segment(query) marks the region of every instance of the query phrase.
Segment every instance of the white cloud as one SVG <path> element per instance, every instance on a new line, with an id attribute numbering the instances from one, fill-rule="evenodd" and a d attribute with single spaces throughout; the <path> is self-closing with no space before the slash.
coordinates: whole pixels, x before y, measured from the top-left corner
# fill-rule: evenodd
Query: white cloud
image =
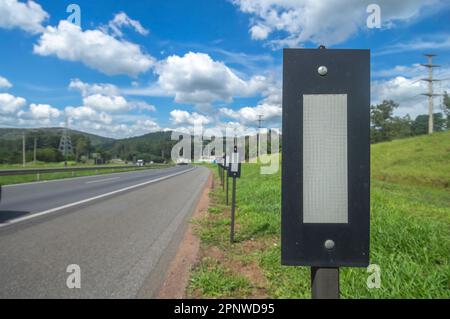
<path id="1" fill-rule="evenodd" d="M 113 19 L 108 23 L 108 27 L 114 35 L 118 37 L 122 37 L 123 36 L 122 27 L 125 27 L 124 26 L 133 28 L 136 32 L 142 35 L 148 35 L 149 31 L 143 27 L 139 21 L 131 19 L 126 13 L 122 12 L 116 14 Z"/>
<path id="2" fill-rule="evenodd" d="M 114 122 L 114 120 L 112 124 L 106 124 L 99 122 L 89 121 L 91 120 L 78 121 L 73 124 L 72 127 L 83 131 L 110 137 L 117 138 L 121 138 L 128 137 L 137 136 L 157 131 L 161 129 L 155 121 L 151 119 L 140 119 L 135 122 L 131 123 L 122 123 Z"/>
<path id="3" fill-rule="evenodd" d="M 171 120 L 174 125 L 193 125 L 191 126 L 198 125 L 206 125 L 211 123 L 212 121 L 209 117 L 199 114 L 195 112 L 194 113 L 190 113 L 186 111 L 176 109 L 176 110 L 171 111 L 170 114 Z"/>
<path id="4" fill-rule="evenodd" d="M 252 39 L 257 40 L 266 40 L 269 35 L 271 31 L 271 30 L 268 26 L 260 24 L 259 24 L 252 26 L 250 29 L 250 31 Z"/>
<path id="5" fill-rule="evenodd" d="M 153 66 L 155 62 L 154 58 L 142 52 L 140 46 L 124 40 L 119 40 L 99 30 L 88 30 L 84 31 L 79 27 L 66 21 L 61 21 L 57 27 L 48 26 L 40 38 L 38 43 L 34 47 L 34 53 L 44 56 L 54 55 L 63 60 L 72 61 L 79 61 L 90 67 L 108 75 L 116 75 L 123 74 L 131 76 L 136 76 L 141 73 L 145 72 Z"/>
<path id="6" fill-rule="evenodd" d="M 80 81 L 82 80 L 76 79 L 72 79 L 69 85 L 70 90 L 71 89 L 75 89 L 80 91 L 84 97 L 87 96 L 97 94 L 101 94 L 109 96 L 118 95 L 119 91 L 118 89 L 115 85 L 103 83 L 97 84 L 90 84 Z"/>
<path id="7" fill-rule="evenodd" d="M 31 104 L 30 107 L 30 115 L 33 119 L 42 120 L 50 119 L 54 119 L 58 118 L 61 114 L 61 112 L 57 109 L 47 104 Z"/>
<path id="8" fill-rule="evenodd" d="M 103 111 L 115 112 L 127 110 L 129 107 L 129 105 L 125 98 L 121 96 L 107 96 L 99 94 L 94 94 L 83 98 L 84 107 L 86 106 L 96 110 Z"/>
<path id="9" fill-rule="evenodd" d="M 141 101 L 132 101 L 128 103 L 132 108 L 136 108 L 142 111 L 154 112 L 156 111 L 156 107 L 145 102 Z"/>
<path id="10" fill-rule="evenodd" d="M 3 114 L 0 118 L 0 124 L 3 125 L 15 127 L 38 127 L 52 125 L 57 125 L 57 121 L 61 114 L 61 111 L 47 104 L 30 104 L 28 108 L 23 108 L 26 104 L 26 100 L 24 99 L 5 94 L 3 97 L 0 93 L 0 114 Z M 2 104 L 6 101 L 6 109 L 2 108 Z"/>
<path id="11" fill-rule="evenodd" d="M 417 63 L 410 66 L 400 65 L 398 65 L 392 68 L 385 69 L 381 69 L 372 71 L 372 75 L 375 77 L 380 78 L 392 78 L 397 76 L 412 77 L 424 76 L 425 72 L 425 68 L 420 65 L 420 64 Z"/>
<path id="12" fill-rule="evenodd" d="M 14 114 L 19 111 L 26 105 L 26 101 L 24 98 L 20 97 L 16 97 L 10 94 L 6 93 L 1 93 L 0 96 L 0 114 L 4 115 L 5 114 Z"/>
<path id="13" fill-rule="evenodd" d="M 39 127 L 53 125 L 55 126 L 58 125 L 58 120 L 61 113 L 58 109 L 52 107 L 52 106 L 44 104 L 31 104 L 28 110 L 21 110 L 16 114 L 15 125 L 30 127 Z"/>
<path id="14" fill-rule="evenodd" d="M 434 53 L 437 50 L 446 50 L 450 49 L 450 34 L 437 34 L 430 37 L 424 38 L 419 38 L 409 42 L 401 43 L 390 44 L 384 48 L 380 51 L 375 53 L 376 56 L 415 51 L 433 50 Z"/>
<path id="15" fill-rule="evenodd" d="M 8 89 L 12 87 L 12 84 L 5 78 L 1 76 L 0 77 L 0 88 L 4 88 Z"/>
<path id="16" fill-rule="evenodd" d="M 408 114 L 414 119 L 417 115 L 428 113 L 428 98 L 420 94 L 428 92 L 428 84 L 420 79 L 425 77 L 413 68 L 406 66 L 398 66 L 392 69 L 392 75 L 397 70 L 405 70 L 405 74 L 412 74 L 416 76 L 395 76 L 390 78 L 378 80 L 372 82 L 372 104 L 376 104 L 380 103 L 384 100 L 393 100 L 400 105 L 394 114 L 402 116 Z M 445 90 L 450 91 L 450 87 L 448 83 L 435 82 L 435 93 L 441 94 Z M 434 112 L 441 112 L 440 105 L 441 101 L 441 97 L 435 97 Z M 445 68 L 439 76 L 445 78 L 450 76 L 450 70 Z M 381 74 L 389 74 L 389 70 L 383 70 Z M 422 73 L 426 71 L 422 68 Z"/>
<path id="17" fill-rule="evenodd" d="M 169 57 L 165 60 L 158 63 L 155 72 L 159 75 L 158 84 L 159 89 L 151 88 L 155 93 L 164 91 L 175 97 L 175 102 L 181 103 L 204 104 L 220 101 L 231 102 L 234 97 L 246 97 L 260 94 L 268 85 L 268 79 L 263 76 L 255 76 L 247 81 L 242 79 L 238 76 L 222 62 L 213 60 L 208 54 L 189 52 L 182 57 L 174 55 Z"/>
<path id="18" fill-rule="evenodd" d="M 156 121 L 148 117 L 140 115 L 116 114 L 109 114 L 105 112 L 101 112 L 90 107 L 84 106 L 79 107 L 66 107 L 65 111 L 71 122 L 71 127 L 84 131 L 105 136 L 120 138 L 140 135 L 160 130 L 160 128 Z"/>
<path id="19" fill-rule="evenodd" d="M 142 114 L 144 112 L 152 112 L 156 111 L 155 106 L 149 104 L 144 101 L 134 100 L 129 101 L 124 97 L 119 95 L 121 90 L 115 85 L 106 83 L 86 83 L 78 79 L 72 79 L 69 85 L 69 89 L 80 90 L 83 100 L 82 106 L 76 107 L 70 106 L 65 108 L 65 112 L 69 119 L 72 127 L 95 134 L 119 138 L 139 135 L 155 131 L 159 129 L 159 125 L 152 119 Z M 140 114 L 129 114 L 130 110 L 140 110 Z"/>
<path id="20" fill-rule="evenodd" d="M 30 0 L 26 3 L 15 0 L 0 0 L 0 28 L 10 29 L 19 28 L 30 33 L 41 33 L 44 29 L 42 23 L 49 18 L 48 13 L 44 11 L 40 5 L 35 2 Z"/>
<path id="21" fill-rule="evenodd" d="M 359 30 L 365 28 L 368 15 L 366 11 L 367 6 L 374 2 L 370 0 L 261 0 L 232 0 L 239 10 L 252 16 L 250 30 L 253 39 L 264 40 L 271 34 L 277 33 L 277 38 L 272 39 L 271 43 L 276 46 L 297 46 L 309 41 L 318 44 L 332 45 L 345 41 Z M 408 21 L 420 15 L 424 9 L 433 9 L 446 5 L 445 1 L 439 0 L 424 1 L 420 0 L 399 1 L 385 0 L 379 0 L 375 2 L 381 7 L 382 20 L 386 26 L 391 27 L 399 21 Z"/>
<path id="22" fill-rule="evenodd" d="M 423 83 L 419 82 L 403 77 L 399 76 L 386 80 L 376 81 L 372 83 L 372 104 L 378 104 L 385 100 L 392 100 L 399 104 L 399 108 L 394 113 L 402 116 L 408 114 L 413 118 L 420 114 L 424 114 L 427 113 L 427 103 L 425 97 L 418 94 L 428 91 Z"/>
<path id="23" fill-rule="evenodd" d="M 109 111 L 115 111 L 131 109 L 138 109 L 142 111 L 148 111 L 152 112 L 156 111 L 156 107 L 143 101 L 128 101 L 123 97 L 119 95 L 120 91 L 118 87 L 112 84 L 106 83 L 86 83 L 78 79 L 72 79 L 69 84 L 69 89 L 79 90 L 84 98 L 84 104 L 94 109 Z"/>
<path id="24" fill-rule="evenodd" d="M 84 131 L 109 137 L 120 138 L 140 135 L 159 130 L 159 125 L 153 119 L 142 114 L 130 114 L 129 111 L 136 109 L 141 111 L 152 112 L 156 111 L 155 107 L 143 101 L 129 101 L 124 97 L 119 95 L 120 91 L 114 84 L 100 83 L 91 84 L 83 82 L 79 79 L 75 79 L 70 82 L 69 87 L 71 89 L 79 90 L 83 98 L 83 105 L 78 107 L 69 106 L 65 108 L 65 112 L 71 123 L 71 127 Z"/>
<path id="25" fill-rule="evenodd" d="M 113 120 L 111 116 L 104 112 L 98 112 L 90 107 L 83 106 L 79 107 L 66 107 L 65 111 L 67 115 L 71 121 L 90 121 L 97 122 L 105 124 L 111 124 Z"/>
<path id="26" fill-rule="evenodd" d="M 256 126 L 260 115 L 262 115 L 264 120 L 267 124 L 276 122 L 280 119 L 282 114 L 282 110 L 281 105 L 263 103 L 253 107 L 245 107 L 238 110 L 233 110 L 229 108 L 222 108 L 219 110 L 221 115 L 238 121 L 243 124 L 252 126 Z"/>
<path id="27" fill-rule="evenodd" d="M 264 98 L 262 101 L 262 103 L 280 106 L 281 108 L 282 100 L 282 92 L 281 83 L 274 83 L 274 84 L 268 87 L 263 93 Z"/>

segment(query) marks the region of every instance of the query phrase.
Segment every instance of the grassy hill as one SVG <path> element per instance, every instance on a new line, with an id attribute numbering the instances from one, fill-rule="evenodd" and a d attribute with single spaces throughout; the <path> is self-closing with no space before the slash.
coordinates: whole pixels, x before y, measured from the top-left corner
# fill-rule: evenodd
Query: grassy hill
<path id="1" fill-rule="evenodd" d="M 343 298 L 450 298 L 450 191 L 448 185 L 449 170 L 450 132 L 372 145 L 371 234 L 371 263 L 379 265 L 381 272 L 381 289 L 368 289 L 366 285 L 368 273 L 365 268 L 341 268 L 341 294 Z M 240 298 L 310 298 L 310 270 L 306 267 L 286 267 L 280 265 L 281 183 L 281 174 L 261 175 L 259 164 L 243 164 L 242 177 L 237 183 L 236 244 L 229 245 L 230 208 L 225 205 L 225 195 L 221 187 L 216 187 L 211 195 L 211 203 L 207 216 L 193 221 L 197 226 L 196 232 L 201 239 L 201 253 L 199 265 L 193 270 L 187 293 L 189 297 Z M 211 167 L 217 176 L 217 169 Z"/>
<path id="2" fill-rule="evenodd" d="M 450 188 L 450 131 L 438 133 L 411 138 L 376 144 L 372 146 L 372 177 L 378 180 L 395 183 L 410 185 L 426 185 L 446 188 Z"/>

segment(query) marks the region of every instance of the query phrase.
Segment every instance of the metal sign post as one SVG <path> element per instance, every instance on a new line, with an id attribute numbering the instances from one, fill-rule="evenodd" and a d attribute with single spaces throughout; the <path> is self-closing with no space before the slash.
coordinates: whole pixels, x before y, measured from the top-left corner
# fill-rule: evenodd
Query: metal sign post
<path id="1" fill-rule="evenodd" d="M 220 180 L 220 185 L 222 185 L 222 181 L 221 176 L 222 176 L 221 171 L 221 167 L 219 162 L 218 165 L 218 173 Z"/>
<path id="2" fill-rule="evenodd" d="M 228 207 L 229 201 L 229 176 L 228 172 L 225 173 L 226 181 L 226 204 Z"/>
<path id="3" fill-rule="evenodd" d="M 282 265 L 311 267 L 312 298 L 339 298 L 339 267 L 366 267 L 369 261 L 370 195 L 370 50 L 330 50 L 323 47 L 319 49 L 284 49 L 283 86 L 282 223 Z"/>
<path id="4" fill-rule="evenodd" d="M 329 268 L 315 267 L 311 267 L 311 283 L 312 299 L 339 299 L 340 295 L 339 278 L 339 267 Z"/>
<path id="5" fill-rule="evenodd" d="M 223 162 L 223 157 L 221 157 L 217 159 L 218 170 L 218 174 L 220 179 L 220 186 L 224 187 L 223 186 L 223 167 L 224 169 Z"/>
<path id="6" fill-rule="evenodd" d="M 226 159 L 226 152 L 223 156 L 222 165 L 222 187 L 224 191 L 225 189 L 225 170 L 227 166 Z"/>
<path id="7" fill-rule="evenodd" d="M 233 243 L 234 241 L 235 216 L 236 198 L 236 179 L 241 177 L 241 167 L 240 158 L 237 146 L 234 146 L 234 151 L 231 158 L 228 168 L 228 176 L 232 178 L 232 194 L 231 213 L 231 217 L 230 238 L 230 242 Z"/>

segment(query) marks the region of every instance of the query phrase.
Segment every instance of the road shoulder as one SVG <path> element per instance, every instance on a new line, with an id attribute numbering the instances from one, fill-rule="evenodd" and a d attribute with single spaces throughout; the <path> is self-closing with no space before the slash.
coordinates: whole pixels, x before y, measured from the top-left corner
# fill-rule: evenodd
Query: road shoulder
<path id="1" fill-rule="evenodd" d="M 186 298 L 186 290 L 190 276 L 190 272 L 194 265 L 198 262 L 200 249 L 200 239 L 195 234 L 196 225 L 192 223 L 189 223 L 184 236 L 179 246 L 178 250 L 167 271 L 164 281 L 159 291 L 156 295 L 156 299 L 181 299 Z M 200 218 L 206 214 L 209 206 L 209 194 L 213 186 L 214 181 L 213 174 L 210 173 L 208 180 L 203 190 L 192 216 L 192 219 Z"/>

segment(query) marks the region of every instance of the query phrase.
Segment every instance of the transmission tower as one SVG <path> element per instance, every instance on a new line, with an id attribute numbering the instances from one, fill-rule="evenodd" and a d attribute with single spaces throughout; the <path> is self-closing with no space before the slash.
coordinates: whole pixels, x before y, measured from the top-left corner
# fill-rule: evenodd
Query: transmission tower
<path id="1" fill-rule="evenodd" d="M 68 130 L 69 124 L 68 117 L 66 117 L 65 124 L 60 141 L 59 148 L 59 150 L 65 158 L 66 166 L 67 164 L 67 157 L 73 154 L 73 149 L 71 139 Z"/>
<path id="2" fill-rule="evenodd" d="M 428 92 L 426 93 L 422 93 L 422 95 L 428 96 L 429 104 L 429 113 L 428 134 L 432 134 L 434 129 L 433 110 L 434 109 L 433 100 L 434 96 L 439 96 L 442 94 L 435 94 L 434 91 L 434 82 L 440 81 L 442 80 L 436 79 L 433 76 L 433 69 L 441 66 L 433 64 L 433 57 L 437 56 L 434 54 L 425 54 L 425 55 L 428 59 L 428 63 L 424 64 L 420 64 L 423 66 L 427 68 L 428 68 L 429 72 L 428 78 L 420 79 L 423 81 L 428 82 Z"/>

